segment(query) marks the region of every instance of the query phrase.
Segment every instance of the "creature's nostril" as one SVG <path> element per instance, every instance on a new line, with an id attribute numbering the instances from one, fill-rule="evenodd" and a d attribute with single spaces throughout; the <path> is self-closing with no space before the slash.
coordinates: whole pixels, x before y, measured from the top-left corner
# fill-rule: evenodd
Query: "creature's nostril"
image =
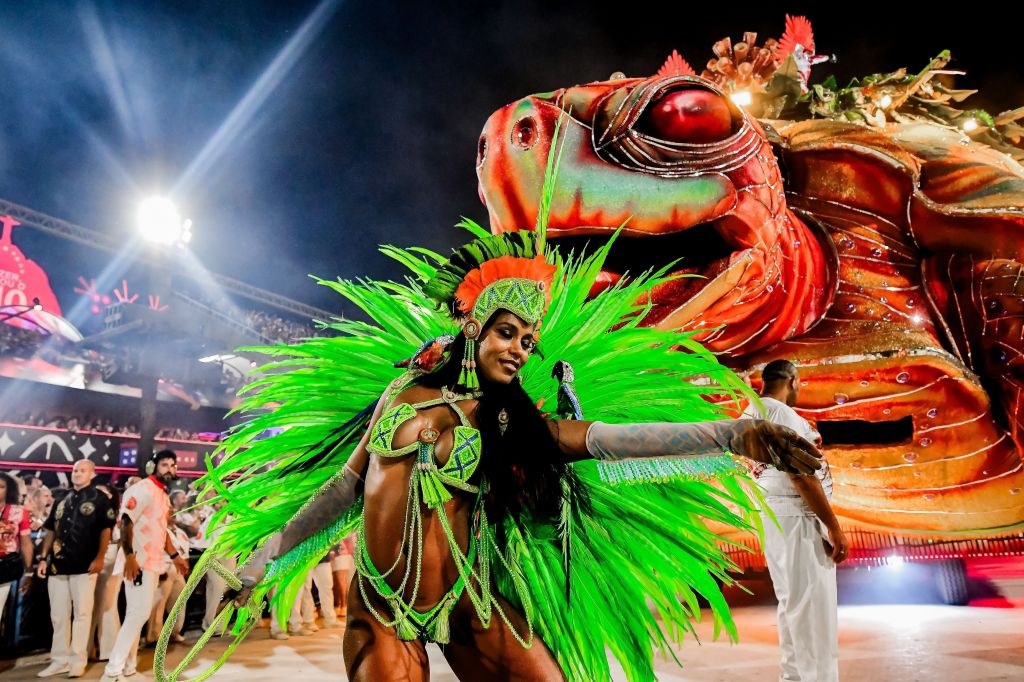
<path id="1" fill-rule="evenodd" d="M 482 135 L 479 139 L 478 143 L 477 158 L 476 166 L 480 166 L 483 162 L 485 160 L 487 148 L 487 143 L 486 136 Z"/>

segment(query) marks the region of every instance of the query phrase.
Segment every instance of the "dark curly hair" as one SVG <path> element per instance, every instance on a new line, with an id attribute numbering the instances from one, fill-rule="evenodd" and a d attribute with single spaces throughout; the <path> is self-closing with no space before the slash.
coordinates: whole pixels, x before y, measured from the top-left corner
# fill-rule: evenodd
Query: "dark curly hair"
<path id="1" fill-rule="evenodd" d="M 0 478 L 6 485 L 5 504 L 20 504 L 20 490 L 15 478 L 6 473 L 0 472 Z"/>

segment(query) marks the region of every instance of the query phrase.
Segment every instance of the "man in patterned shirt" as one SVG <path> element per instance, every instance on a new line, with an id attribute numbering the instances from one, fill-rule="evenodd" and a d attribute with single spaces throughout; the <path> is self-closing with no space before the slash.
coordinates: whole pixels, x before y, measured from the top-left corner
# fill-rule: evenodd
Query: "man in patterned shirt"
<path id="1" fill-rule="evenodd" d="M 176 454 L 168 449 L 155 454 L 153 474 L 127 489 L 122 500 L 120 535 L 121 550 L 114 565 L 114 574 L 123 573 L 127 606 L 124 621 L 113 648 L 101 682 L 118 682 L 135 673 L 138 644 L 142 628 L 149 618 L 156 594 L 166 552 L 183 576 L 190 570 L 187 561 L 173 546 L 167 533 L 168 516 L 170 508 L 167 487 L 176 477 Z"/>
<path id="2" fill-rule="evenodd" d="M 778 602 L 777 616 L 783 681 L 835 682 L 838 678 L 837 606 L 836 565 L 847 558 L 848 543 L 830 506 L 832 482 L 829 466 L 824 461 L 822 468 L 814 475 L 787 474 L 767 465 L 754 465 L 754 477 L 765 492 L 765 500 L 779 522 L 778 527 L 767 517 L 764 524 L 764 552 Z M 743 415 L 767 420 L 789 428 L 810 442 L 820 445 L 821 436 L 792 409 L 799 391 L 798 367 L 786 360 L 774 360 L 762 370 L 762 409 L 752 402 Z"/>

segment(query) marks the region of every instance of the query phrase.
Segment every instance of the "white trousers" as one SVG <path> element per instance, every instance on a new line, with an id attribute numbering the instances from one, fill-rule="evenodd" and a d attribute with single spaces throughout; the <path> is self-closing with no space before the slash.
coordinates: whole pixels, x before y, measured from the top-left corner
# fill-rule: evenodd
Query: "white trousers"
<path id="1" fill-rule="evenodd" d="M 330 562 L 325 562 L 316 565 L 311 571 L 312 582 L 316 584 L 320 605 L 320 614 L 324 621 L 324 625 L 329 627 L 338 623 L 338 620 L 334 605 L 334 592 L 333 575 Z M 312 612 L 313 605 L 311 589 L 303 593 L 309 601 L 309 607 Z"/>
<path id="2" fill-rule="evenodd" d="M 311 569 L 306 576 L 303 586 L 296 599 L 296 603 L 300 605 L 300 612 L 301 624 L 306 626 L 315 625 L 316 613 L 312 596 L 313 573 Z"/>
<path id="3" fill-rule="evenodd" d="M 218 609 L 221 601 L 227 590 L 227 583 L 221 576 L 211 569 L 206 574 L 206 586 L 205 611 L 202 623 L 203 630 L 208 629 L 218 613 Z M 236 561 L 233 557 L 223 562 L 224 566 L 233 572 L 236 568 Z"/>
<path id="4" fill-rule="evenodd" d="M 9 583 L 0 584 L 0 614 L 2 614 L 6 603 L 7 598 L 13 585 L 18 584 L 15 582 L 7 582 Z"/>
<path id="5" fill-rule="evenodd" d="M 354 567 L 338 569 L 336 562 L 333 566 L 333 572 L 335 576 L 335 601 L 342 618 L 345 617 L 347 612 L 347 593 L 350 588 L 354 571 Z"/>
<path id="6" fill-rule="evenodd" d="M 779 679 L 783 681 L 818 682 L 836 682 L 838 677 L 837 605 L 836 566 L 824 550 L 822 528 L 816 517 L 784 516 L 778 518 L 783 533 L 766 517 L 764 549 L 778 604 L 777 618 L 782 672 Z"/>
<path id="7" fill-rule="evenodd" d="M 142 585 L 136 585 L 131 580 L 123 580 L 127 605 L 124 621 L 118 634 L 104 673 L 111 678 L 123 674 L 130 675 L 136 673 L 137 653 L 141 631 L 150 615 L 158 585 L 158 574 L 152 571 L 142 571 Z"/>
<path id="8" fill-rule="evenodd" d="M 304 594 L 306 587 L 305 585 L 300 590 L 292 606 L 287 622 L 287 629 L 294 632 L 300 630 L 302 626 L 302 616 L 301 611 Z M 277 616 L 276 607 L 271 608 L 270 627 L 270 631 L 272 635 L 282 632 Z"/>
<path id="9" fill-rule="evenodd" d="M 164 615 L 174 605 L 185 586 L 185 580 L 178 571 L 176 567 L 172 564 L 167 571 L 166 578 L 162 581 L 158 579 L 158 586 L 147 628 L 147 641 L 156 642 L 164 625 Z M 173 632 L 180 635 L 185 619 L 185 608 L 178 615 Z"/>
<path id="10" fill-rule="evenodd" d="M 98 575 L 97 579 L 92 624 L 88 641 L 92 643 L 94 633 L 98 633 L 98 648 L 95 656 L 100 660 L 108 660 L 120 628 L 120 616 L 118 612 L 118 598 L 122 585 L 122 577 L 118 575 L 112 575 L 112 570 L 117 551 L 117 547 L 112 543 L 108 549 L 103 570 Z"/>
<path id="11" fill-rule="evenodd" d="M 58 665 L 68 665 L 74 671 L 83 672 L 87 663 L 87 643 L 92 618 L 97 574 L 84 573 L 72 575 L 52 575 L 47 577 L 47 590 L 49 595 L 51 620 L 53 631 L 51 650 L 51 661 Z"/>

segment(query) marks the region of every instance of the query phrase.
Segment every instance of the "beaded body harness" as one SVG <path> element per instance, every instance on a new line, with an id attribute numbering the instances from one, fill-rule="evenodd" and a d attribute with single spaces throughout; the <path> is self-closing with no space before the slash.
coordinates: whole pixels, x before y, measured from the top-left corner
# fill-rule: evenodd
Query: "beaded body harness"
<path id="1" fill-rule="evenodd" d="M 442 644 L 450 641 L 450 616 L 463 591 L 467 593 L 481 622 L 489 627 L 493 607 L 508 626 L 510 631 L 526 649 L 533 645 L 532 610 L 526 589 L 500 552 L 493 553 L 514 578 L 517 592 L 523 601 L 529 627 L 526 637 L 521 636 L 511 624 L 492 593 L 490 566 L 495 540 L 482 502 L 486 487 L 486 479 L 476 485 L 469 483 L 482 456 L 480 434 L 456 403 L 481 396 L 479 391 L 461 394 L 445 388 L 439 398 L 412 404 L 400 403 L 383 412 L 371 431 L 367 449 L 371 454 L 388 458 L 404 457 L 416 453 L 417 459 L 409 480 L 409 491 L 401 543 L 395 563 L 381 571 L 370 560 L 366 544 L 365 522 L 361 520 L 355 559 L 360 594 L 367 609 L 382 625 L 395 628 L 399 638 L 406 641 L 415 639 Z M 425 613 L 417 611 L 412 606 L 418 594 L 422 572 L 423 513 L 436 513 L 446 536 L 459 577 L 441 601 Z M 445 404 L 456 413 L 461 424 L 453 429 L 454 442 L 447 462 L 439 466 L 435 458 L 435 445 L 440 433 L 431 428 L 422 429 L 417 441 L 401 448 L 391 448 L 396 430 L 420 410 Z M 453 497 L 446 485 L 476 495 L 468 548 L 465 553 L 460 548 L 443 505 Z M 423 373 L 413 369 L 390 383 L 382 399 L 385 405 Z M 390 620 L 369 602 L 367 585 L 388 603 L 393 616 Z M 407 557 L 404 575 L 395 589 L 386 580 L 398 567 L 403 557 Z M 402 597 L 412 581 L 409 599 Z"/>

